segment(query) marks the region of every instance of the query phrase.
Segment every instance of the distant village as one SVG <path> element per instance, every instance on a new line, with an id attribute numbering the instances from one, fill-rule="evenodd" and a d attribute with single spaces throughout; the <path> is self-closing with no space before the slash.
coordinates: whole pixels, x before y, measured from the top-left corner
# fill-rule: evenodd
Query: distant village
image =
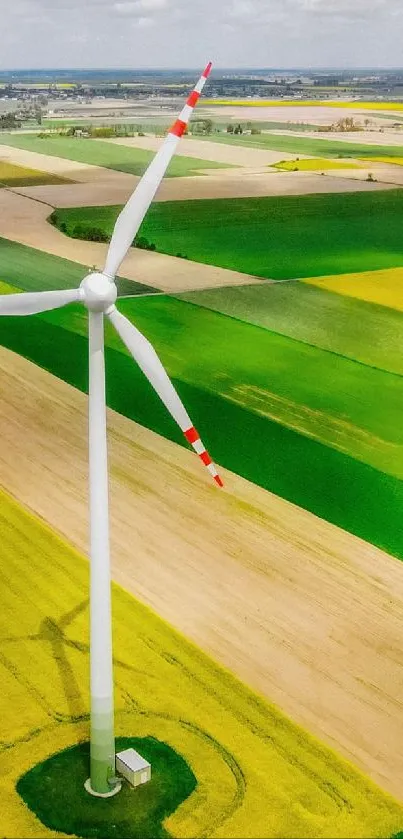
<path id="1" fill-rule="evenodd" d="M 153 71 L 65 71 L 32 71 L 4 72 L 0 74 L 0 129 L 7 131 L 29 126 L 40 126 L 44 118 L 48 120 L 58 116 L 80 118 L 99 117 L 102 109 L 107 115 L 123 121 L 129 114 L 129 108 L 153 108 L 161 113 L 175 106 L 191 88 L 194 81 L 194 72 Z M 403 71 L 351 72 L 342 71 L 338 72 L 258 71 L 216 71 L 209 82 L 209 99 L 255 99 L 320 100 L 356 100 L 362 101 L 403 100 Z"/>

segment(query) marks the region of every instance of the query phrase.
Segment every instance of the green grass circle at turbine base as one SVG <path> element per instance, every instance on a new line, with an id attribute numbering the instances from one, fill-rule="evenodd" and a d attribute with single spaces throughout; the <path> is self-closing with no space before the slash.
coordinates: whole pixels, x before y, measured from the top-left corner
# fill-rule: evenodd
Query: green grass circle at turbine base
<path id="1" fill-rule="evenodd" d="M 112 798 L 104 799 L 93 797 L 83 788 L 89 773 L 89 743 L 82 743 L 60 751 L 29 770 L 17 781 L 17 791 L 28 807 L 47 828 L 87 839 L 159 839 L 170 835 L 164 827 L 163 822 L 196 788 L 197 780 L 185 760 L 168 745 L 154 738 L 118 737 L 116 741 L 116 752 L 132 747 L 151 763 L 151 781 L 134 789 L 124 780 L 121 792 Z"/>

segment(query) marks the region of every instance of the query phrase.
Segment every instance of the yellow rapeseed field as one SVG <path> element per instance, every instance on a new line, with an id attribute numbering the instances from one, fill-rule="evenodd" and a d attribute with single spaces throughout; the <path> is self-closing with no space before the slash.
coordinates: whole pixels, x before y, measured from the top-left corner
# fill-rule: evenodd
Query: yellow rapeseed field
<path id="1" fill-rule="evenodd" d="M 394 165 L 403 166 L 403 157 L 378 156 L 380 157 L 366 157 L 364 156 L 360 159 L 368 161 L 384 163 L 390 165 Z"/>
<path id="2" fill-rule="evenodd" d="M 199 782 L 194 792 L 164 824 L 174 837 L 380 837 L 390 837 L 403 826 L 403 808 L 335 754 L 284 717 L 275 707 L 268 705 L 116 585 L 113 591 L 117 735 L 153 736 L 168 743 L 188 761 Z M 19 506 L 10 496 L 0 491 L 0 525 L 2 601 L 0 616 L 1 650 L 1 762 L 0 785 L 2 837 L 42 838 L 56 835 L 43 827 L 21 800 L 14 788 L 17 780 L 27 769 L 55 752 L 88 737 L 88 563 L 44 523 Z M 140 561 L 133 548 L 133 562 Z"/>
<path id="3" fill-rule="evenodd" d="M 331 169 L 356 169 L 361 168 L 356 164 L 343 161 L 324 158 L 310 158 L 306 159 L 280 161 L 270 166 L 274 168 L 287 171 L 319 171 Z"/>
<path id="4" fill-rule="evenodd" d="M 375 102 L 365 101 L 321 100 L 276 100 L 272 99 L 266 100 L 246 99 L 248 100 L 236 99 L 211 99 L 205 98 L 202 105 L 237 106 L 260 107 L 291 107 L 314 107 L 355 108 L 370 110 L 384 110 L 403 111 L 403 102 L 398 102 L 377 101 Z"/>
<path id="5" fill-rule="evenodd" d="M 5 186 L 13 187 L 20 186 L 51 185 L 72 182 L 51 173 L 44 172 L 13 164 L 6 161 L 0 160 L 0 187 Z"/>
<path id="6" fill-rule="evenodd" d="M 403 311 L 403 267 L 364 272 L 317 277 L 306 279 L 303 281 L 339 294 L 360 299 Z"/>

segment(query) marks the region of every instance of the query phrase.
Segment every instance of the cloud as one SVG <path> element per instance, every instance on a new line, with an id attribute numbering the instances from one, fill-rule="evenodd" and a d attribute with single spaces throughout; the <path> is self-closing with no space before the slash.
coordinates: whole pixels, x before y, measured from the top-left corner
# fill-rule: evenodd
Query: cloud
<path id="1" fill-rule="evenodd" d="M 399 25 L 403 11 L 403 0 L 202 0 L 63 0 L 0 0 L 2 35 L 0 62 L 3 67 L 30 66 L 134 66 L 203 66 L 206 56 L 213 56 L 217 67 L 253 66 L 268 67 L 336 65 L 398 65 L 402 63 L 401 29 Z"/>
<path id="2" fill-rule="evenodd" d="M 155 25 L 155 22 L 153 18 L 144 16 L 137 19 L 137 25 L 141 28 L 149 28 Z"/>
<path id="3" fill-rule="evenodd" d="M 167 0 L 133 0 L 133 2 L 118 2 L 114 4 L 113 8 L 117 13 L 119 15 L 124 16 L 135 17 L 142 16 L 142 13 L 149 12 L 158 11 L 165 8 L 167 4 Z"/>
<path id="4" fill-rule="evenodd" d="M 297 0 L 302 11 L 310 13 L 318 17 L 324 16 L 329 17 L 340 18 L 340 17 L 358 20 L 364 18 L 368 19 L 375 14 L 387 14 L 395 4 L 395 0 L 353 0 L 353 3 L 348 0 Z"/>
<path id="5" fill-rule="evenodd" d="M 244 19 L 246 18 L 253 19 L 256 11 L 254 7 L 256 5 L 250 0 L 234 0 L 228 11 L 229 18 L 235 19 Z"/>

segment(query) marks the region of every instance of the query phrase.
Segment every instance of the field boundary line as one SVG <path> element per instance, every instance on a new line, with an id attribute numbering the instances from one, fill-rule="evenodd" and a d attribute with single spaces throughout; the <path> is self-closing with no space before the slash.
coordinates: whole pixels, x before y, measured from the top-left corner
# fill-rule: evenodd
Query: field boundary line
<path id="1" fill-rule="evenodd" d="M 403 378 L 403 372 L 399 373 L 361 361 L 360 360 L 321 346 L 286 334 L 252 322 L 244 320 L 238 316 L 229 314 L 212 308 L 201 303 L 197 303 L 189 300 L 181 300 L 181 294 L 188 294 L 193 292 L 184 292 L 169 296 L 174 297 L 183 303 L 202 308 L 221 316 L 230 318 L 238 322 L 285 338 L 298 344 L 302 344 L 316 350 L 320 350 L 338 358 L 342 358 L 363 367 L 376 370 L 383 373 L 399 378 Z M 298 282 L 304 280 L 284 280 L 278 282 Z M 276 281 L 270 281 L 270 285 L 276 285 Z M 199 291 L 207 291 L 210 289 L 202 289 Z M 141 297 L 147 295 L 137 295 Z M 234 287 L 239 289 L 239 286 Z"/>

